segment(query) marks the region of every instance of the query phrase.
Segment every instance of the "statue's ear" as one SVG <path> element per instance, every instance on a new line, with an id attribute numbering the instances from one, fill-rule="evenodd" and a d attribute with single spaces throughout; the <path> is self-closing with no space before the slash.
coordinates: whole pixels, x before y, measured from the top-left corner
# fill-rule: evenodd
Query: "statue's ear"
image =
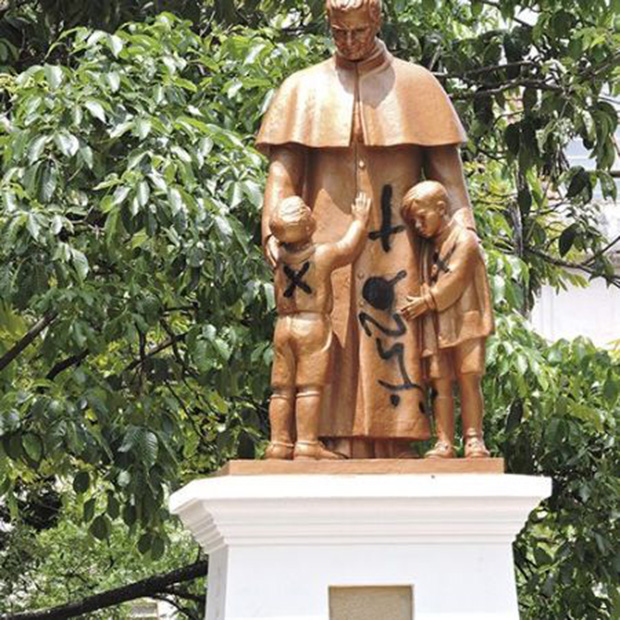
<path id="1" fill-rule="evenodd" d="M 380 30 L 382 26 L 383 22 L 383 16 L 381 11 L 376 19 L 371 16 L 373 15 L 369 15 L 372 21 L 373 26 L 375 29 L 375 34 L 377 34 Z"/>

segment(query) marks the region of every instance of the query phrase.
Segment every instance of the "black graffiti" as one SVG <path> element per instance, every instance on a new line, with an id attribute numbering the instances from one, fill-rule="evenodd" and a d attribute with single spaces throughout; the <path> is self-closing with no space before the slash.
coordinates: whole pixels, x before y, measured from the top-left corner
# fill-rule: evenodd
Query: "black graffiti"
<path id="1" fill-rule="evenodd" d="M 367 336 L 372 336 L 372 331 L 369 326 L 369 324 L 374 326 L 385 335 L 393 337 L 400 337 L 406 333 L 406 326 L 401 316 L 395 313 L 392 316 L 396 324 L 396 328 L 392 328 L 383 324 L 370 315 L 364 312 L 359 312 L 359 320 L 362 327 Z"/>
<path id="2" fill-rule="evenodd" d="M 396 234 L 405 230 L 405 225 L 392 226 L 392 200 L 393 190 L 391 185 L 385 185 L 382 190 L 381 203 L 381 208 L 382 220 L 380 230 L 371 231 L 368 237 L 372 240 L 380 239 L 383 250 L 388 253 L 391 249 L 391 237 Z"/>
<path id="3" fill-rule="evenodd" d="M 406 270 L 401 270 L 395 277 L 389 280 L 383 277 L 371 277 L 366 280 L 362 290 L 362 296 L 374 309 L 385 311 L 389 310 L 394 306 L 395 294 L 394 289 L 396 284 L 401 280 L 407 276 Z"/>
<path id="4" fill-rule="evenodd" d="M 307 294 L 311 294 L 313 289 L 302 279 L 309 269 L 310 266 L 310 262 L 305 262 L 301 269 L 297 272 L 285 264 L 283 268 L 285 274 L 290 281 L 290 284 L 283 294 L 287 298 L 292 297 L 296 288 L 299 288 Z"/>
<path id="5" fill-rule="evenodd" d="M 404 343 L 396 343 L 389 349 L 385 349 L 380 338 L 376 338 L 376 344 L 379 355 L 382 359 L 387 361 L 396 357 L 398 367 L 402 380 L 402 384 L 393 384 L 380 380 L 378 382 L 381 386 L 390 391 L 395 392 L 416 389 L 423 391 L 422 387 L 418 384 L 414 383 L 409 377 L 405 367 L 404 356 Z"/>
<path id="6" fill-rule="evenodd" d="M 390 402 L 393 407 L 398 407 L 402 399 L 398 393 L 405 390 L 418 389 L 423 390 L 420 386 L 411 381 L 405 368 L 404 355 L 404 344 L 399 342 L 387 350 L 384 346 L 383 341 L 378 336 L 375 340 L 379 357 L 386 361 L 396 358 L 397 365 L 401 378 L 401 383 L 393 384 L 382 380 L 378 380 L 379 385 L 390 392 Z M 398 282 L 407 276 L 406 270 L 402 270 L 390 280 L 380 276 L 374 276 L 367 279 L 362 290 L 362 296 L 374 309 L 385 312 L 392 310 L 395 300 L 395 287 Z M 386 336 L 396 338 L 403 336 L 407 331 L 406 324 L 398 313 L 391 313 L 392 325 L 387 324 L 383 321 L 379 321 L 366 312 L 360 312 L 358 316 L 362 328 L 368 337 L 372 337 L 373 333 L 372 326 Z"/>
<path id="7" fill-rule="evenodd" d="M 445 273 L 450 273 L 449 262 L 456 248 L 455 244 L 445 256 L 440 256 L 438 251 L 434 251 L 432 258 L 433 264 L 437 269 L 435 270 L 431 279 L 432 283 L 436 283 L 439 273 L 437 272 L 442 271 Z"/>

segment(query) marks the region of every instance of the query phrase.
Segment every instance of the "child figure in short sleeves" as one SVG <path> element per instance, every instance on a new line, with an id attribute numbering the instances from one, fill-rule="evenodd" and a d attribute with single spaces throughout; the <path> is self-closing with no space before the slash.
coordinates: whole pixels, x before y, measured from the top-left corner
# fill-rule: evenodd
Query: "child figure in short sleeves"
<path id="1" fill-rule="evenodd" d="M 266 459 L 337 459 L 345 457 L 327 449 L 318 439 L 321 402 L 331 369 L 331 347 L 333 334 L 330 317 L 333 305 L 331 275 L 334 270 L 353 262 L 362 250 L 366 238 L 370 209 L 370 199 L 360 193 L 352 207 L 353 220 L 343 238 L 335 243 L 315 243 L 312 238 L 317 225 L 311 210 L 300 197 L 294 196 L 282 200 L 273 212 L 269 228 L 279 243 L 274 279 L 276 306 L 278 316 L 274 337 L 274 358 L 271 383 L 273 392 L 270 405 L 271 440 L 265 454 Z"/>
<path id="2" fill-rule="evenodd" d="M 419 296 L 406 298 L 410 302 L 401 309 L 403 316 L 410 321 L 420 318 L 419 326 L 422 334 L 422 352 L 427 379 L 431 382 L 435 395 L 433 403 L 437 440 L 436 446 L 425 455 L 431 458 L 454 458 L 454 408 L 453 383 L 459 384 L 465 457 L 482 458 L 490 456 L 483 441 L 482 421 L 484 408 L 481 384 L 485 363 L 485 339 L 493 330 L 492 307 L 484 260 L 476 233 L 464 227 L 448 215 L 450 208 L 449 197 L 443 185 L 434 181 L 425 181 L 413 187 L 404 197 L 402 209 L 403 219 L 422 237 L 430 241 L 430 246 L 422 250 L 422 284 Z"/>

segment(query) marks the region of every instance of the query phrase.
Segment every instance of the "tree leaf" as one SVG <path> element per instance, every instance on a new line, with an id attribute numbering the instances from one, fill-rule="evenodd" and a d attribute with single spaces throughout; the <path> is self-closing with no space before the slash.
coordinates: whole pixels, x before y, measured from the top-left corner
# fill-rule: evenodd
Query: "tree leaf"
<path id="1" fill-rule="evenodd" d="M 93 169 L 94 162 L 94 158 L 92 149 L 88 146 L 84 146 L 79 149 L 79 155 L 80 159 L 89 169 Z"/>
<path id="2" fill-rule="evenodd" d="M 567 197 L 572 198 L 581 193 L 589 184 L 589 175 L 583 167 L 580 166 L 573 169 L 573 174 L 567 192 Z"/>
<path id="3" fill-rule="evenodd" d="M 136 450 L 141 460 L 145 465 L 147 467 L 151 467 L 157 461 L 158 451 L 158 441 L 157 437 L 153 432 L 143 429 L 139 429 L 140 431 L 136 443 Z"/>
<path id="4" fill-rule="evenodd" d="M 149 200 L 150 196 L 150 187 L 147 181 L 144 180 L 139 183 L 137 191 L 137 197 L 138 201 L 141 206 L 146 206 Z"/>
<path id="5" fill-rule="evenodd" d="M 506 432 L 509 433 L 513 432 L 518 426 L 521 422 L 524 413 L 523 402 L 520 400 L 514 400 L 510 407 L 509 413 L 506 420 Z"/>
<path id="6" fill-rule="evenodd" d="M 91 115 L 105 124 L 106 118 L 105 111 L 103 107 L 100 102 L 91 99 L 86 101 L 84 105 Z"/>
<path id="7" fill-rule="evenodd" d="M 74 156 L 79 151 L 79 141 L 75 136 L 67 132 L 60 132 L 54 135 L 54 140 L 57 146 L 63 155 L 70 157 Z"/>
<path id="8" fill-rule="evenodd" d="M 119 91 L 121 83 L 121 79 L 119 73 L 113 71 L 106 74 L 106 80 L 113 94 Z"/>
<path id="9" fill-rule="evenodd" d="M 157 536 L 153 540 L 150 546 L 151 558 L 154 562 L 162 558 L 165 552 L 165 542 L 161 537 Z"/>
<path id="10" fill-rule="evenodd" d="M 41 168 L 39 174 L 39 198 L 41 202 L 46 203 L 50 202 L 56 191 L 58 184 L 58 170 L 56 166 L 53 162 L 45 162 Z"/>
<path id="11" fill-rule="evenodd" d="M 71 251 L 71 261 L 74 268 L 80 280 L 83 281 L 87 278 L 90 269 L 88 260 L 84 254 L 80 251 L 73 249 Z"/>
<path id="12" fill-rule="evenodd" d="M 74 491 L 78 494 L 83 494 L 88 490 L 90 483 L 90 477 L 88 471 L 81 471 L 73 478 L 73 487 Z"/>
<path id="13" fill-rule="evenodd" d="M 152 127 L 152 123 L 149 119 L 141 118 L 136 121 L 135 126 L 135 131 L 140 139 L 145 139 L 150 134 Z"/>
<path id="14" fill-rule="evenodd" d="M 57 90 L 61 85 L 63 81 L 64 75 L 63 69 L 59 66 L 47 65 L 44 70 L 45 76 L 48 83 L 52 91 Z"/>
<path id="15" fill-rule="evenodd" d="M 49 140 L 49 136 L 43 135 L 35 140 L 32 144 L 29 150 L 29 163 L 33 163 L 38 160 L 41 156 L 46 145 Z"/>
<path id="16" fill-rule="evenodd" d="M 131 191 L 129 187 L 125 186 L 119 186 L 114 192 L 112 204 L 117 206 L 122 204 L 125 200 Z"/>
<path id="17" fill-rule="evenodd" d="M 40 237 L 40 226 L 37 217 L 36 213 L 29 213 L 26 222 L 26 226 L 32 237 L 36 241 L 38 241 Z"/>
<path id="18" fill-rule="evenodd" d="M 114 56 L 118 57 L 122 51 L 124 46 L 123 40 L 119 37 L 115 35 L 109 34 L 107 38 L 108 45 Z"/>
<path id="19" fill-rule="evenodd" d="M 41 439 L 36 435 L 32 433 L 27 433 L 22 436 L 22 444 L 25 454 L 36 463 L 40 462 L 43 454 L 43 445 Z"/>
<path id="20" fill-rule="evenodd" d="M 129 427 L 124 436 L 122 444 L 119 448 L 119 452 L 129 452 L 137 445 L 138 437 L 142 429 L 134 426 Z"/>
<path id="21" fill-rule="evenodd" d="M 91 525 L 89 529 L 92 535 L 97 539 L 101 541 L 106 540 L 109 536 L 111 527 L 108 518 L 104 515 L 98 515 L 94 520 Z"/>
<path id="22" fill-rule="evenodd" d="M 177 188 L 173 188 L 169 190 L 169 199 L 173 215 L 175 215 L 183 210 L 185 206 L 182 198 L 181 194 Z"/>
<path id="23" fill-rule="evenodd" d="M 620 393 L 620 378 L 614 378 L 613 374 L 609 372 L 607 377 L 603 386 L 603 394 L 605 398 L 610 404 L 614 405 L 616 402 Z"/>
<path id="24" fill-rule="evenodd" d="M 108 494 L 107 508 L 107 512 L 111 519 L 117 519 L 120 513 L 120 506 L 118 501 L 115 496 L 111 493 Z"/>
<path id="25" fill-rule="evenodd" d="M 131 476 L 130 472 L 126 470 L 122 470 L 118 475 L 117 480 L 118 485 L 122 488 L 128 487 L 131 481 Z"/>
<path id="26" fill-rule="evenodd" d="M 137 519 L 137 512 L 134 506 L 130 505 L 125 505 L 122 511 L 122 518 L 125 524 L 129 527 L 133 526 Z"/>
<path id="27" fill-rule="evenodd" d="M 152 537 L 150 533 L 144 533 L 140 538 L 138 542 L 138 550 L 144 555 L 148 553 L 151 547 Z"/>
<path id="28" fill-rule="evenodd" d="M 84 523 L 89 523 L 93 520 L 96 506 L 96 498 L 94 497 L 85 502 L 83 509 L 83 513 L 82 515 Z"/>
<path id="29" fill-rule="evenodd" d="M 572 247 L 576 237 L 577 233 L 577 229 L 575 225 L 571 225 L 564 230 L 560 235 L 558 243 L 560 255 L 563 256 L 569 252 Z"/>

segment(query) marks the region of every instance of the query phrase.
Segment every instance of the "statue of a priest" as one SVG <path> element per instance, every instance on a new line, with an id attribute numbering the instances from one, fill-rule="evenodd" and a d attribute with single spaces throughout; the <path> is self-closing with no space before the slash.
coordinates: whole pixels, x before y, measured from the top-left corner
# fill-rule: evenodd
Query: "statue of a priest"
<path id="1" fill-rule="evenodd" d="M 351 207 L 359 191 L 373 198 L 367 243 L 357 262 L 336 271 L 333 276 L 334 306 L 331 318 L 335 337 L 333 375 L 324 400 L 320 434 L 330 447 L 353 458 L 391 458 L 405 456 L 410 441 L 430 438 L 429 421 L 423 406 L 420 342 L 417 325 L 405 322 L 397 310 L 420 288 L 418 241 L 404 224 L 399 212 L 404 194 L 423 178 L 438 180 L 447 189 L 456 219 L 471 229 L 474 225 L 458 148 L 467 139 L 456 112 L 440 84 L 427 69 L 393 57 L 377 37 L 381 22 L 381 0 L 326 0 L 327 12 L 337 52 L 331 59 L 291 75 L 278 90 L 263 121 L 256 144 L 270 159 L 263 214 L 263 242 L 267 259 L 273 264 L 276 244 L 269 228 L 271 210 L 285 197 L 298 195 L 312 208 L 317 224 L 316 241 L 331 242 L 343 236 L 351 220 Z"/>

